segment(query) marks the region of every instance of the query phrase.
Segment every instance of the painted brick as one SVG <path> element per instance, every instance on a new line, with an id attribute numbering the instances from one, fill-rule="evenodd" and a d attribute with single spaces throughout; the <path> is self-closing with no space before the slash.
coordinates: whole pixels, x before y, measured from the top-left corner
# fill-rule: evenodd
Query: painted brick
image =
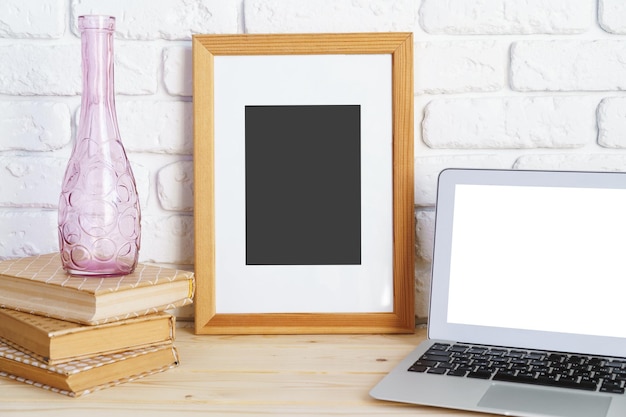
<path id="1" fill-rule="evenodd" d="M 431 288 L 430 282 L 431 268 L 430 264 L 417 262 L 416 265 L 415 274 L 416 278 L 415 289 L 415 306 L 416 324 L 427 324 L 429 313 L 429 307 Z"/>
<path id="2" fill-rule="evenodd" d="M 66 159 L 46 156 L 31 156 L 19 157 L 1 156 L 0 161 L 0 181 L 2 192 L 0 192 L 0 207 L 26 207 L 57 208 L 62 179 L 67 163 Z"/>
<path id="3" fill-rule="evenodd" d="M 168 216 L 146 215 L 142 217 L 142 238 L 140 254 L 140 260 L 143 262 L 154 262 L 176 264 L 193 264 L 194 249 L 193 226 L 193 216 L 189 215 L 174 215 Z"/>
<path id="4" fill-rule="evenodd" d="M 72 0 L 72 31 L 77 35 L 77 17 L 83 14 L 107 14 L 116 17 L 116 34 L 123 39 L 144 40 L 166 39 L 171 40 L 189 40 L 194 33 L 236 33 L 239 25 L 239 11 L 240 5 L 238 1 L 209 0 L 153 0 L 149 2 L 141 1 L 109 0 L 105 2 L 98 0 Z"/>
<path id="5" fill-rule="evenodd" d="M 417 255 L 420 259 L 428 262 L 432 262 L 433 258 L 434 239 L 435 221 L 435 210 L 418 210 L 416 213 L 416 237 Z"/>
<path id="6" fill-rule="evenodd" d="M 179 161 L 168 165 L 159 170 L 157 177 L 157 192 L 159 201 L 162 208 L 169 211 L 184 211 L 189 212 L 193 211 L 193 161 Z"/>
<path id="7" fill-rule="evenodd" d="M 128 101 L 118 100 L 116 104 L 120 131 L 126 150 L 134 152 L 144 152 L 170 154 L 191 154 L 193 146 L 192 102 L 146 101 Z"/>
<path id="8" fill-rule="evenodd" d="M 82 78 L 80 63 L 80 47 L 78 43 L 71 45 L 66 44 L 62 45 L 39 44 L 33 43 L 26 44 L 16 43 L 16 44 L 0 46 L 0 94 L 21 95 L 74 95 L 80 93 Z"/>
<path id="9" fill-rule="evenodd" d="M 29 101 L 13 102 L 0 102 L 0 151 L 14 150 L 29 151 L 46 151 L 59 149 L 67 145 L 71 139 L 71 117 L 69 107 L 64 103 L 40 101 Z"/>
<path id="10" fill-rule="evenodd" d="M 417 42 L 415 46 L 415 92 L 431 94 L 472 92 L 481 91 L 485 92 L 502 90 L 506 82 L 508 43 L 489 41 L 459 41 L 449 42 Z M 419 63 L 429 63 L 424 65 Z"/>
<path id="11" fill-rule="evenodd" d="M 49 253 L 58 251 L 57 221 L 57 210 L 22 210 L 0 209 L 0 259 L 4 259 L 29 256 L 44 253 Z"/>
<path id="12" fill-rule="evenodd" d="M 525 155 L 518 158 L 514 165 L 515 169 L 540 169 L 563 170 L 602 171 L 626 171 L 626 155 L 616 153 L 606 154 L 602 153 L 590 154 L 559 154 L 537 155 Z"/>
<path id="13" fill-rule="evenodd" d="M 244 12 L 246 33 L 302 33 L 325 32 L 362 32 L 413 31 L 416 18 L 416 3 L 412 0 L 318 0 L 314 1 L 304 0 L 244 0 Z"/>
<path id="14" fill-rule="evenodd" d="M 626 70 L 626 42 L 618 40 L 594 40 L 582 41 L 561 40 L 557 41 L 527 41 L 514 43 L 511 49 L 511 87 L 518 91 L 595 91 L 622 90 L 626 89 L 626 78 L 624 74 Z"/>
<path id="15" fill-rule="evenodd" d="M 626 34 L 626 3 L 621 0 L 598 0 L 598 20 L 601 27 L 606 31 L 615 34 Z"/>
<path id="16" fill-rule="evenodd" d="M 423 138 L 426 144 L 433 148 L 479 149 L 570 148 L 581 147 L 594 141 L 597 135 L 595 118 L 596 100 L 588 97 L 511 97 L 505 98 L 455 99 L 435 99 L 426 106 L 423 124 Z"/>
<path id="17" fill-rule="evenodd" d="M 65 31 L 65 17 L 66 5 L 65 0 L 2 0 L 0 3 L 0 37 L 7 38 L 22 38 L 43 39 L 58 38 L 62 37 Z"/>
<path id="18" fill-rule="evenodd" d="M 170 47 L 165 49 L 163 53 L 163 76 L 165 88 L 168 94 L 178 96 L 192 96 L 192 50 L 190 46 L 185 47 Z"/>
<path id="19" fill-rule="evenodd" d="M 434 206 L 436 201 L 437 187 L 438 176 L 443 169 L 450 168 L 510 168 L 510 163 L 507 163 L 503 156 L 496 154 L 460 155 L 446 155 L 420 156 L 415 159 L 414 192 L 415 204 L 419 207 L 423 207 Z"/>
<path id="20" fill-rule="evenodd" d="M 115 88 L 116 94 L 137 95 L 155 94 L 157 92 L 158 78 L 158 72 L 160 64 L 160 48 L 144 44 L 117 42 L 114 49 L 115 59 Z"/>
<path id="21" fill-rule="evenodd" d="M 570 34 L 583 33 L 591 27 L 594 1 L 590 0 L 451 0 L 444 1 L 437 0 L 423 0 L 419 13 L 419 19 L 421 27 L 430 34 Z"/>
<path id="22" fill-rule="evenodd" d="M 415 313 L 418 321 L 426 322 L 429 312 L 430 281 L 434 236 L 435 212 L 431 210 L 418 210 L 415 215 L 416 225 L 416 260 L 415 275 L 416 279 L 415 286 Z"/>
<path id="23" fill-rule="evenodd" d="M 626 148 L 626 138 L 624 134 L 626 130 L 626 98 L 620 97 L 604 98 L 598 107 L 597 113 L 599 134 L 598 135 L 598 144 L 605 147 L 612 148 Z"/>

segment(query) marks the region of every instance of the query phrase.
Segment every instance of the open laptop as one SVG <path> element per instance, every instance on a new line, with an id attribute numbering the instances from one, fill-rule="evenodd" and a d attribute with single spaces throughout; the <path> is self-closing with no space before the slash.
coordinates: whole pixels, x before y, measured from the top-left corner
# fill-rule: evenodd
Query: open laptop
<path id="1" fill-rule="evenodd" d="M 626 301 L 626 173 L 573 172 L 469 169 L 446 169 L 439 175 L 428 333 L 428 338 L 371 390 L 371 396 L 383 400 L 518 416 L 616 417 L 626 415 Z"/>

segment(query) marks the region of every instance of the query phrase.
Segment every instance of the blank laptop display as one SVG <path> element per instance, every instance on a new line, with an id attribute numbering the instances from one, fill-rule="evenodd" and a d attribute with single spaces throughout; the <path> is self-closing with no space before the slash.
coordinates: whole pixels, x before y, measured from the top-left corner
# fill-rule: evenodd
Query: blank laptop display
<path id="1" fill-rule="evenodd" d="M 372 389 L 371 396 L 384 400 L 520 416 L 621 416 L 626 414 L 626 323 L 622 299 L 626 293 L 626 173 L 465 169 L 446 169 L 439 176 L 436 212 L 428 338 Z"/>

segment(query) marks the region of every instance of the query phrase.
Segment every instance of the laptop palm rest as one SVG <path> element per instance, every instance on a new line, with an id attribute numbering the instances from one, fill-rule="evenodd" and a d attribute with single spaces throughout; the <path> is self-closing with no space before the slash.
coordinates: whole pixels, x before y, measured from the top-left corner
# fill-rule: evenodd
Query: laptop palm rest
<path id="1" fill-rule="evenodd" d="M 524 386 L 520 387 L 494 383 L 487 391 L 479 402 L 477 406 L 501 410 L 506 414 L 510 413 L 515 415 L 515 411 L 527 413 L 535 413 L 545 415 L 551 415 L 563 417 L 605 417 L 612 399 L 607 397 L 584 393 L 551 391 Z"/>

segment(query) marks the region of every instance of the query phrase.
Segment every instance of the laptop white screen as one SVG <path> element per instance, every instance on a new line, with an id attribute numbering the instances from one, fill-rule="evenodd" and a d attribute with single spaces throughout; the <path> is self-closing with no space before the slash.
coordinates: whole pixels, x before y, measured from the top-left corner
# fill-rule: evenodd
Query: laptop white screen
<path id="1" fill-rule="evenodd" d="M 624 314 L 622 302 L 609 302 L 613 294 L 626 294 L 626 254 L 624 250 L 626 238 L 626 189 L 488 185 L 457 184 L 455 192 L 448 311 L 448 322 L 452 323 L 617 337 L 626 337 L 626 326 L 615 326 L 609 317 L 620 317 Z"/>

